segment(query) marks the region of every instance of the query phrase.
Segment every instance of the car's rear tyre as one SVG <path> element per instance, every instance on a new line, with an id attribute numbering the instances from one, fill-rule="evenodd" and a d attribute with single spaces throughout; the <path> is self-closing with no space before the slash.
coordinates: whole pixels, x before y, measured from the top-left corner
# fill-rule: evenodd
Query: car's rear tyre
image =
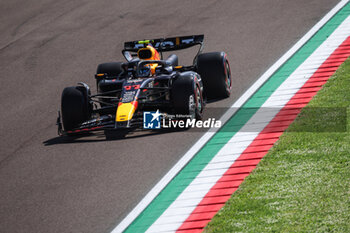
<path id="1" fill-rule="evenodd" d="M 102 63 L 98 65 L 96 72 L 96 74 L 106 74 L 106 77 L 110 79 L 112 79 L 118 77 L 123 71 L 122 64 L 124 63 L 120 62 L 110 62 L 106 63 Z M 97 79 L 96 81 L 96 85 L 99 91 L 98 85 L 101 80 L 102 79 Z"/>
<path id="2" fill-rule="evenodd" d="M 107 74 L 107 76 L 111 77 L 115 77 L 119 75 L 123 70 L 122 66 L 122 62 L 110 62 L 108 63 L 103 63 L 98 65 L 96 73 L 99 74 Z"/>
<path id="3" fill-rule="evenodd" d="M 195 75 L 189 74 L 182 74 L 174 80 L 171 91 L 173 105 L 175 114 L 187 115 L 198 120 L 202 118 L 203 107 L 204 107 L 202 91 L 199 85 L 196 81 Z"/>
<path id="4" fill-rule="evenodd" d="M 202 79 L 204 90 L 205 97 L 208 99 L 222 98 L 226 98 L 230 96 L 232 81 L 229 63 L 225 52 L 212 52 L 210 53 L 204 53 L 199 55 L 196 62 L 196 68 Z"/>
<path id="5" fill-rule="evenodd" d="M 124 63 L 120 62 L 110 62 L 106 63 L 102 63 L 98 65 L 97 69 L 96 74 L 106 74 L 106 78 L 109 79 L 113 79 L 118 77 L 123 71 L 122 64 Z M 97 91 L 100 93 L 111 91 L 116 89 L 115 85 L 116 83 L 111 84 L 109 85 L 105 85 L 104 82 L 101 82 L 102 79 L 98 78 L 97 80 L 96 78 L 96 83 Z M 102 102 L 108 102 L 108 100 L 101 98 L 100 99 L 101 102 L 99 106 L 103 107 L 107 105 Z M 100 85 L 98 84 L 102 84 L 102 88 Z"/>
<path id="6" fill-rule="evenodd" d="M 71 130 L 79 126 L 83 122 L 88 120 L 91 116 L 92 107 L 89 102 L 87 95 L 88 95 L 87 91 L 84 87 L 80 86 L 75 86 L 73 87 L 68 87 L 63 90 L 61 100 L 61 107 L 63 126 L 65 131 Z"/>

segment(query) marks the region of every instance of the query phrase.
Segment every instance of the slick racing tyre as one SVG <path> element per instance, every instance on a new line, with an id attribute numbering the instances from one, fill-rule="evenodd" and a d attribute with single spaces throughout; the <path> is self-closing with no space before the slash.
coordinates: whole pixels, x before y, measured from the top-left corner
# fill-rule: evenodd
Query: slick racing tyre
<path id="1" fill-rule="evenodd" d="M 122 62 L 111 62 L 107 63 L 103 63 L 98 65 L 96 73 L 99 74 L 107 74 L 107 76 L 114 77 L 119 75 L 123 70 L 122 66 Z"/>
<path id="2" fill-rule="evenodd" d="M 96 74 L 106 74 L 107 79 L 112 78 L 110 79 L 115 78 L 120 74 L 123 72 L 122 64 L 124 63 L 120 62 L 110 62 L 108 63 L 102 63 L 98 65 L 97 69 Z M 102 79 L 97 79 L 96 81 L 96 85 L 98 88 L 98 85 L 101 80 Z"/>
<path id="3" fill-rule="evenodd" d="M 123 71 L 122 64 L 124 63 L 120 62 L 110 62 L 108 63 L 103 63 L 98 65 L 97 69 L 96 74 L 106 74 L 106 78 L 100 79 L 101 78 L 96 79 L 96 85 L 98 93 L 102 93 L 114 90 L 116 89 L 115 84 L 111 84 L 110 80 L 106 82 L 108 83 L 109 81 L 110 85 L 106 85 L 104 84 L 106 80 L 102 81 L 104 79 L 113 79 L 119 76 Z M 108 100 L 101 98 L 100 99 L 101 102 L 99 106 L 103 107 L 107 105 L 102 102 L 108 102 Z M 101 83 L 102 87 L 100 85 Z"/>
<path id="4" fill-rule="evenodd" d="M 204 105 L 203 104 L 203 97 L 201 89 L 199 85 L 196 81 L 196 74 L 186 73 L 188 74 L 182 74 L 177 77 L 174 82 L 171 89 L 172 101 L 174 109 L 175 114 L 187 115 L 191 117 L 190 118 L 199 120 L 202 119 L 202 114 Z"/>
<path id="5" fill-rule="evenodd" d="M 209 53 L 204 53 L 199 55 L 196 62 L 196 68 L 202 79 L 203 84 L 204 88 L 204 94 L 207 99 L 226 98 L 230 96 L 231 87 L 232 81 L 229 63 L 227 59 L 226 53 L 222 52 L 213 52 Z"/>
<path id="6" fill-rule="evenodd" d="M 68 87 L 63 90 L 61 100 L 61 107 L 63 126 L 65 131 L 71 130 L 77 127 L 82 123 L 87 120 L 91 117 L 92 107 L 88 100 L 88 94 L 86 89 L 82 86 L 75 86 L 73 87 Z"/>

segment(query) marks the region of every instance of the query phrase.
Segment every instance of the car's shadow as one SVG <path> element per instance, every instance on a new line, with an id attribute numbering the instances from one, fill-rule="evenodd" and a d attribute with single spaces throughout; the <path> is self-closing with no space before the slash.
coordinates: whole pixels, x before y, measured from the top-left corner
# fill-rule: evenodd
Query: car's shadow
<path id="1" fill-rule="evenodd" d="M 47 140 L 42 143 L 46 146 L 49 146 L 59 144 L 84 143 L 99 142 L 109 141 L 124 140 L 146 137 L 155 136 L 163 134 L 173 133 L 183 131 L 188 131 L 188 129 L 159 129 L 157 130 L 131 131 L 129 130 L 113 130 L 97 131 L 89 133 L 80 134 L 63 136 L 58 136 Z"/>

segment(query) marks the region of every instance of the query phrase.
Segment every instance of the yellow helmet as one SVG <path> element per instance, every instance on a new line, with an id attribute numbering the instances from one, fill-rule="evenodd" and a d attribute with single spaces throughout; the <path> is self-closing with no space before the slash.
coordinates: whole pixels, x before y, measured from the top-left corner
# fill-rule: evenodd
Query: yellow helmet
<path id="1" fill-rule="evenodd" d="M 149 45 L 147 47 L 139 49 L 137 53 L 138 58 L 142 60 L 160 60 L 160 56 L 158 52 L 153 46 Z M 155 74 L 155 68 L 159 65 L 155 63 L 153 64 L 149 64 L 149 65 L 151 69 L 151 73 L 152 75 Z"/>

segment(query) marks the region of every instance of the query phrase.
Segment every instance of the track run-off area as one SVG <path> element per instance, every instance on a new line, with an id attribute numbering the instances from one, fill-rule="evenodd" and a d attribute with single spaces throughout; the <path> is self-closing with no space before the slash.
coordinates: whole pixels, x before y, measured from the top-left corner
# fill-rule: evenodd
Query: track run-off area
<path id="1" fill-rule="evenodd" d="M 333 33 L 346 21 L 346 15 L 337 13 L 317 32 L 322 34 L 312 45 L 306 46 L 307 52 L 299 52 L 301 57 L 288 59 L 289 66 L 276 72 L 279 82 L 273 80 L 272 72 L 266 83 L 271 90 L 257 91 L 257 99 L 242 96 L 276 61 L 338 4 L 338 0 L 282 1 L 188 1 L 117 1 L 105 0 L 94 2 L 79 0 L 66 1 L 38 0 L 1 1 L 0 46 L 0 66 L 2 71 L 1 100 L 3 109 L 1 113 L 0 196 L 0 232 L 60 232 L 118 232 L 126 229 L 131 232 L 153 231 L 158 232 L 201 230 L 234 190 L 248 172 L 236 172 L 242 167 L 253 169 L 263 154 L 257 154 L 249 160 L 251 164 L 235 165 L 248 159 L 249 140 L 259 140 L 268 149 L 278 137 L 262 138 L 259 133 L 294 96 L 309 98 L 306 92 L 316 94 L 317 88 L 328 79 L 322 76 L 316 83 L 313 75 L 318 72 L 323 73 L 323 65 L 331 55 L 343 54 L 334 58 L 337 65 L 325 68 L 330 75 L 346 55 L 337 50 L 346 39 L 344 33 L 336 36 L 337 42 L 326 42 L 324 37 Z M 81 81 L 88 83 L 95 91 L 94 76 L 98 63 L 123 60 L 120 52 L 124 41 L 205 33 L 204 52 L 223 51 L 227 52 L 234 80 L 231 98 L 214 103 L 209 103 L 207 108 L 214 107 L 227 108 L 240 101 L 253 108 L 252 116 L 238 118 L 238 111 L 232 119 L 227 113 L 224 117 L 228 121 L 226 133 L 216 135 L 203 148 L 209 149 L 211 153 L 198 153 L 203 157 L 193 158 L 189 164 L 192 170 L 185 168 L 180 172 L 187 174 L 171 179 L 181 185 L 149 214 L 152 204 L 143 208 L 133 219 L 127 217 L 134 209 L 181 159 L 204 134 L 194 131 L 159 133 L 135 133 L 123 138 L 113 134 L 98 133 L 84 137 L 70 138 L 57 137 L 55 122 L 60 104 L 60 96 L 64 87 L 73 85 Z M 264 113 L 264 121 L 253 122 L 259 107 L 264 104 L 273 108 Z M 321 59 L 310 63 L 306 72 L 298 70 L 301 63 L 307 63 L 314 52 Z M 232 143 L 238 151 L 231 155 L 232 148 L 222 147 L 241 134 L 240 143 Z M 185 51 L 179 62 L 187 64 L 193 57 L 192 51 Z M 203 217 L 201 207 L 205 207 L 218 196 L 223 198 L 204 212 L 208 214 Z M 294 77 L 298 86 L 277 90 Z M 231 186 L 213 187 L 226 176 Z M 224 112 L 206 113 L 205 118 L 213 117 L 220 118 Z M 206 170 L 219 173 L 201 177 L 201 172 Z M 255 123 L 253 128 L 242 130 L 246 122 Z M 309 91 L 298 93 L 304 85 L 309 85 Z M 189 205 L 176 204 L 176 199 L 185 200 Z M 195 190 L 187 185 L 194 182 L 197 186 Z M 182 209 L 174 213 L 174 207 Z M 162 198 L 161 192 L 157 199 Z"/>

